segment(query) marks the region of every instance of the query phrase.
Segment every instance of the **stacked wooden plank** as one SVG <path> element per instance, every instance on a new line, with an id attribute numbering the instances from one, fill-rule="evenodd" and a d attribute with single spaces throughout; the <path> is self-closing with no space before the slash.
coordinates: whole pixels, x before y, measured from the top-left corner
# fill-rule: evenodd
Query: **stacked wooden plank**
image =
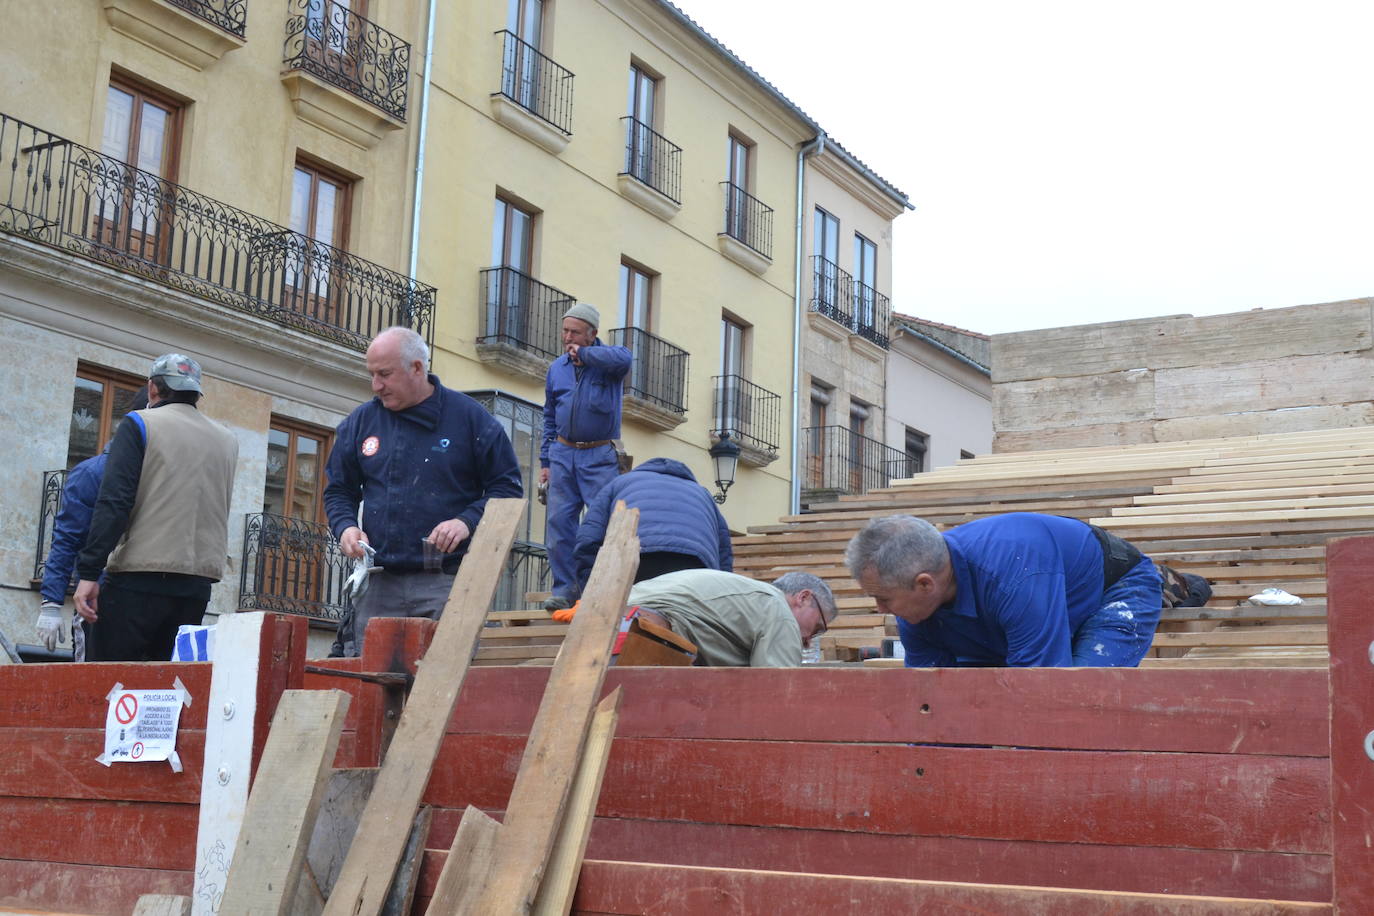
<path id="1" fill-rule="evenodd" d="M 849 576 L 842 557 L 848 540 L 871 518 L 891 514 L 916 514 L 943 528 L 995 514 L 1028 511 L 1082 518 L 1117 532 L 1163 562 L 1212 580 L 1215 594 L 1205 609 L 1169 611 L 1156 641 L 1154 665 L 1308 665 L 1325 663 L 1325 542 L 1330 537 L 1374 531 L 1374 429 L 1362 428 L 1112 447 L 1097 447 L 984 456 L 943 469 L 756 528 L 735 541 L 737 571 L 766 580 L 792 569 L 803 569 L 825 578 L 835 592 L 843 615 L 823 643 L 829 657 L 851 657 L 861 647 L 876 647 L 893 629 Z M 1296 607 L 1255 607 L 1244 602 L 1266 587 L 1277 587 L 1305 599 Z"/>

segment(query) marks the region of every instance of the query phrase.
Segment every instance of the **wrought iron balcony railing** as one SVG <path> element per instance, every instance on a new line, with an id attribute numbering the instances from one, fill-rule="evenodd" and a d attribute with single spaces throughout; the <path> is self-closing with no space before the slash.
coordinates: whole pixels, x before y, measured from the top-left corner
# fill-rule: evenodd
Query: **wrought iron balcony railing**
<path id="1" fill-rule="evenodd" d="M 811 309 L 846 327 L 852 327 L 853 321 L 852 303 L 854 287 L 853 277 L 824 256 L 813 256 L 813 294 L 811 300 Z"/>
<path id="2" fill-rule="evenodd" d="M 548 123 L 566 135 L 572 136 L 573 73 L 559 65 L 511 32 L 505 30 L 495 33 L 503 37 L 502 69 L 500 94 Z"/>
<path id="3" fill-rule="evenodd" d="M 840 426 L 807 427 L 802 431 L 806 449 L 802 488 L 809 491 L 824 491 L 827 495 L 858 494 L 890 485 L 892 480 L 913 476 L 913 461 L 901 451 Z"/>
<path id="4" fill-rule="evenodd" d="M 872 287 L 858 281 L 831 261 L 821 256 L 813 256 L 813 294 L 811 300 L 811 309 L 845 326 L 855 333 L 885 348 L 889 347 L 890 302 L 888 297 L 875 291 Z"/>
<path id="5" fill-rule="evenodd" d="M 729 182 L 721 182 L 725 192 L 725 233 L 765 257 L 771 258 L 773 210 L 749 194 L 743 189 Z"/>
<path id="6" fill-rule="evenodd" d="M 395 272 L 0 113 L 0 230 L 20 234 L 236 309 L 363 351 L 377 332 L 394 325 L 410 326 L 432 342 L 436 290 Z"/>
<path id="7" fill-rule="evenodd" d="M 173 5 L 183 9 L 241 38 L 245 38 L 247 7 L 247 0 L 167 0 Z"/>
<path id="8" fill-rule="evenodd" d="M 853 328 L 857 334 L 884 348 L 889 347 L 889 338 L 890 306 L 888 297 L 877 292 L 868 285 L 855 281 L 853 285 L 853 301 L 854 319 Z"/>
<path id="9" fill-rule="evenodd" d="M 284 62 L 286 68 L 308 72 L 355 95 L 400 120 L 406 117 L 410 54 L 410 44 L 382 27 L 350 10 L 347 4 L 338 0 L 288 0 Z"/>
<path id="10" fill-rule="evenodd" d="M 342 590 L 353 561 L 344 555 L 326 525 L 268 513 L 246 514 L 239 588 L 239 608 L 292 614 L 335 623 L 342 619 L 349 607 Z"/>
<path id="11" fill-rule="evenodd" d="M 506 344 L 552 360 L 562 354 L 561 323 L 563 315 L 576 301 L 575 297 L 540 282 L 512 267 L 495 267 L 481 271 L 481 283 L 485 305 L 485 322 L 478 343 Z"/>
<path id="12" fill-rule="evenodd" d="M 648 401 L 661 408 L 679 414 L 686 413 L 689 352 L 639 328 L 627 327 L 614 329 L 609 332 L 610 343 L 627 347 L 632 352 L 633 360 L 625 382 L 625 394 Z"/>
<path id="13" fill-rule="evenodd" d="M 680 203 L 680 163 L 682 150 L 642 122 L 628 116 L 621 119 L 626 129 L 626 153 L 623 174 L 627 174 L 669 198 L 675 203 Z"/>
<path id="14" fill-rule="evenodd" d="M 43 471 L 38 518 L 38 529 L 33 578 L 34 584 L 40 583 L 45 573 L 45 567 L 51 547 L 55 521 L 62 508 L 62 499 L 68 473 L 66 469 Z"/>
<path id="15" fill-rule="evenodd" d="M 525 598 L 526 593 L 548 591 L 551 585 L 551 578 L 547 549 L 544 544 L 517 539 L 512 544 L 504 572 L 499 580 L 492 606 L 496 610 L 522 608 L 527 605 Z"/>
<path id="16" fill-rule="evenodd" d="M 738 443 L 766 452 L 774 452 L 778 449 L 782 398 L 738 375 L 713 376 L 714 402 L 713 411 L 714 433 L 728 432 Z"/>

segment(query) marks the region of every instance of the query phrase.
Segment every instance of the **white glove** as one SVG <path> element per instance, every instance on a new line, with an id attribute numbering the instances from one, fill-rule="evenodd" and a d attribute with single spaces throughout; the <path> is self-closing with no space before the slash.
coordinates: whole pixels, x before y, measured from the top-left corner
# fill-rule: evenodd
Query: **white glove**
<path id="1" fill-rule="evenodd" d="M 345 581 L 342 591 L 344 597 L 355 602 L 363 596 L 368 588 L 372 572 L 382 571 L 383 567 L 371 565 L 376 552 L 366 541 L 360 541 L 359 545 L 364 551 L 364 556 L 355 560 L 353 571 Z"/>
<path id="2" fill-rule="evenodd" d="M 40 637 L 49 652 L 55 651 L 56 647 L 59 643 L 65 644 L 68 624 L 68 615 L 64 613 L 62 605 L 43 601 L 37 623 Z"/>

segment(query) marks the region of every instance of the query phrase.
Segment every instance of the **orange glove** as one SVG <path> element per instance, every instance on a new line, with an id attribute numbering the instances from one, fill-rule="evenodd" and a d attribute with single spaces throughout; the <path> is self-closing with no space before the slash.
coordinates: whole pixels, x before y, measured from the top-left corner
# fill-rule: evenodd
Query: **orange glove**
<path id="1" fill-rule="evenodd" d="M 556 610 L 552 612 L 552 618 L 555 622 L 570 623 L 580 608 L 580 599 L 570 608 Z"/>

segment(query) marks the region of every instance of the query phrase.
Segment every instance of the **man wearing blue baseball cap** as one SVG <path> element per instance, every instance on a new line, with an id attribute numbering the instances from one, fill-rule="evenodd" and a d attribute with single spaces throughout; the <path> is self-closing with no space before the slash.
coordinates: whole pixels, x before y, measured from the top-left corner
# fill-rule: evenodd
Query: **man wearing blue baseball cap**
<path id="1" fill-rule="evenodd" d="M 202 395 L 201 366 L 190 357 L 171 352 L 156 359 L 149 372 L 147 409 L 131 412 L 119 425 L 112 442 L 86 543 L 76 563 L 80 580 L 75 595 L 76 609 L 88 626 L 87 661 L 169 660 L 179 625 L 201 623 L 213 583 L 221 579 L 227 551 L 227 525 L 238 452 L 237 440 L 228 429 L 202 415 L 196 407 Z"/>

